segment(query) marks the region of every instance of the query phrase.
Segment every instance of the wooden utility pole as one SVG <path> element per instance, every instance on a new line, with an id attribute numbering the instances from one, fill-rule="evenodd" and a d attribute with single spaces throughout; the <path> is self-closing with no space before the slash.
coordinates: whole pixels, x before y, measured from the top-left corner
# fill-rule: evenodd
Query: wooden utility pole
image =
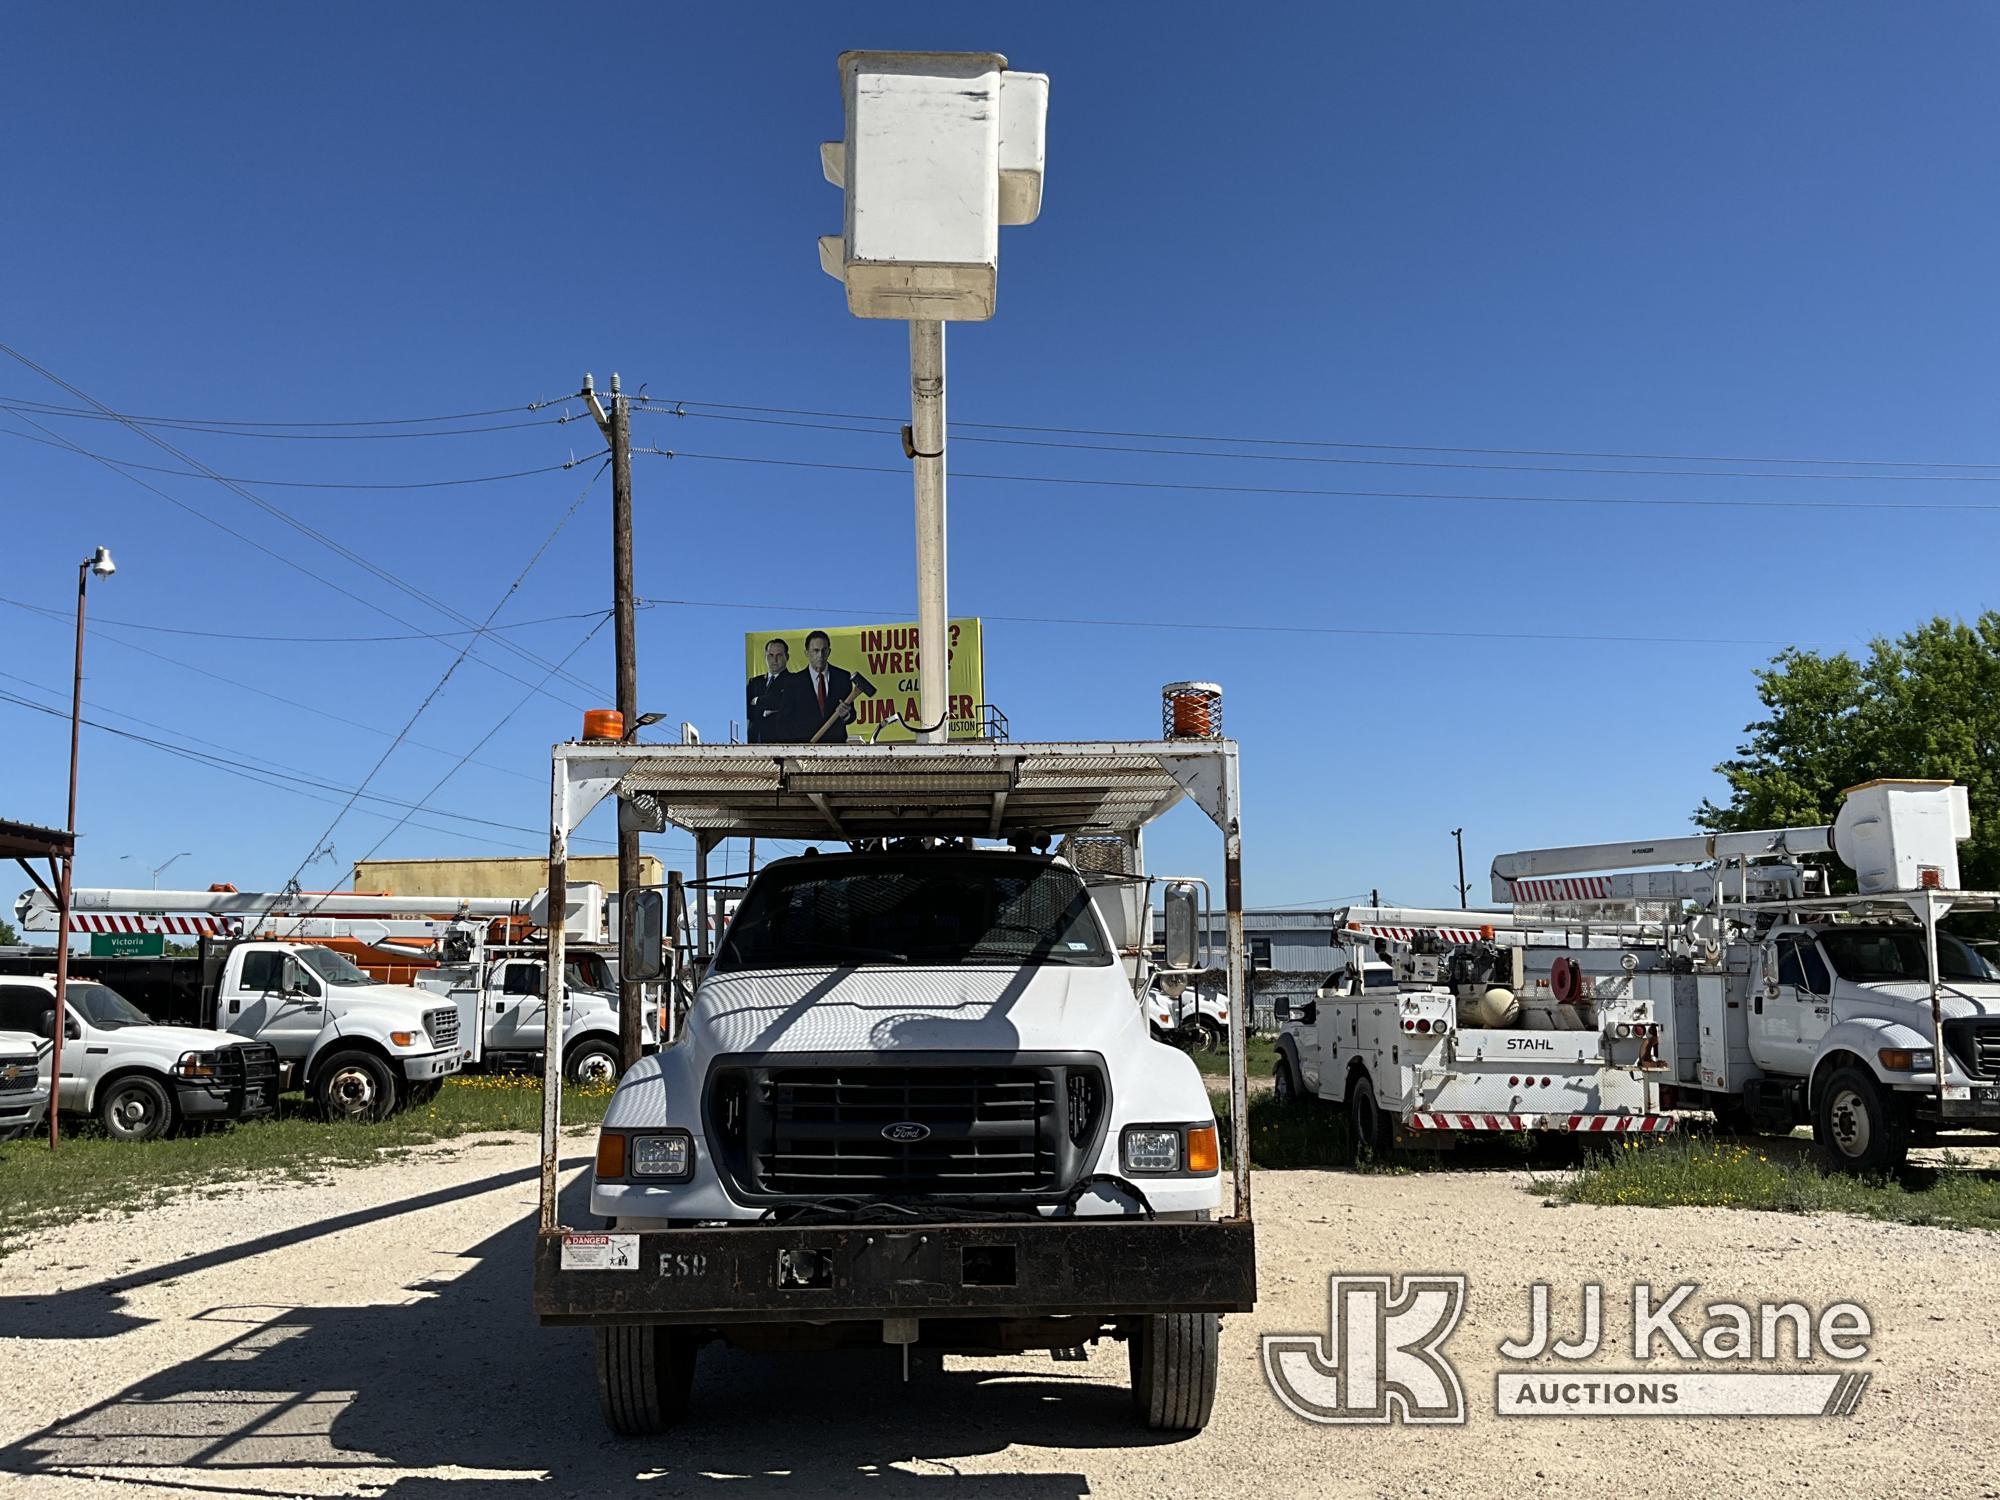
<path id="1" fill-rule="evenodd" d="M 636 675 L 636 645 L 629 401 L 621 394 L 620 377 L 615 371 L 611 378 L 611 406 L 608 414 L 595 393 L 591 376 L 586 373 L 582 392 L 611 450 L 612 480 L 613 601 L 615 638 L 616 707 L 622 715 L 628 740 L 636 731 L 639 715 Z M 625 977 L 621 964 L 619 1018 L 621 1070 L 634 1066 L 642 1054 L 642 984 Z M 636 828 L 628 830 L 621 806 L 617 839 L 620 901 L 640 887 L 640 836 Z"/>
<path id="2" fill-rule="evenodd" d="M 1451 831 L 1457 845 L 1458 879 L 1457 887 L 1461 900 L 1461 909 L 1467 909 L 1469 886 L 1465 874 L 1462 833 L 1462 827 Z"/>

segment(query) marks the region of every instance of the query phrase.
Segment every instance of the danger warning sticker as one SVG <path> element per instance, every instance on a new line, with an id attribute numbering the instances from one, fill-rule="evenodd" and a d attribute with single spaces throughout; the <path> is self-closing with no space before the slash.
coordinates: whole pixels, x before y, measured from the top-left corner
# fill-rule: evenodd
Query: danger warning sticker
<path id="1" fill-rule="evenodd" d="M 638 1269 L 639 1239 L 638 1234 L 565 1234 L 562 1239 L 560 1265 L 563 1270 L 607 1270 L 634 1271 Z"/>

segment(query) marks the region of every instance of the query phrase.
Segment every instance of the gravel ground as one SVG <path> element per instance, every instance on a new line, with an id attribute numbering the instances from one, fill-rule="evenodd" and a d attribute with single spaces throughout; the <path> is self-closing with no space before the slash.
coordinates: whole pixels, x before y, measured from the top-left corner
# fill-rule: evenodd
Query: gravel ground
<path id="1" fill-rule="evenodd" d="M 535 1188 L 533 1142 L 511 1135 L 464 1140 L 316 1185 L 243 1189 L 41 1235 L 0 1265 L 0 1355 L 12 1372 L 0 1410 L 0 1494 L 59 1500 L 84 1496 L 524 1496 L 872 1494 L 1037 1500 L 1109 1495 L 1691 1495 L 1998 1495 L 2000 1337 L 1984 1308 L 2000 1270 L 2000 1236 L 1728 1211 L 1547 1207 L 1513 1171 L 1359 1178 L 1331 1172 L 1259 1174 L 1260 1305 L 1226 1322 L 1222 1387 L 1210 1429 L 1197 1439 L 1155 1441 L 1130 1424 L 1122 1350 L 1107 1345 L 1086 1363 L 949 1359 L 902 1386 L 895 1355 L 750 1356 L 704 1352 L 691 1428 L 648 1444 L 613 1444 L 600 1427 L 588 1333 L 537 1328 L 528 1312 L 527 1251 Z M 1559 1315 L 1575 1308 L 1575 1284 L 1593 1277 L 1607 1286 L 1607 1344 L 1627 1338 L 1624 1287 L 1698 1280 L 1706 1297 L 1864 1301 L 1877 1320 L 1870 1386 L 1852 1418 L 1823 1420 L 1507 1420 L 1492 1416 L 1496 1342 L 1525 1326 L 1526 1285 L 1553 1279 Z M 1469 1309 L 1447 1348 L 1463 1374 L 1472 1412 L 1465 1428 L 1314 1428 L 1283 1411 L 1261 1379 L 1256 1333 L 1324 1330 L 1329 1270 L 1468 1270 Z M 1632 1364 L 1623 1347 L 1599 1359 L 1606 1369 Z"/>

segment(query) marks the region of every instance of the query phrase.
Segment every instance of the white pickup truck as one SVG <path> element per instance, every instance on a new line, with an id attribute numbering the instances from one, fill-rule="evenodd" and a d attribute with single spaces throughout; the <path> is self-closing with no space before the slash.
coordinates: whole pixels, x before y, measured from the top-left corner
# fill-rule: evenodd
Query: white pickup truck
<path id="1" fill-rule="evenodd" d="M 184 1123 L 236 1120 L 271 1115 L 276 1107 L 278 1066 L 274 1047 L 213 1030 L 158 1024 L 105 984 L 73 978 L 67 983 L 67 1019 L 57 1107 L 66 1113 L 94 1115 L 110 1138 L 140 1142 L 165 1135 Z M 0 979 L 0 1031 L 29 1032 L 38 1039 L 43 1071 L 47 1072 L 56 1008 L 54 977 L 13 976 Z"/>
<path id="2" fill-rule="evenodd" d="M 0 1142 L 11 1141 L 35 1129 L 44 1120 L 49 1091 L 40 1067 L 38 1038 L 31 1033 L 0 1029 Z"/>
<path id="3" fill-rule="evenodd" d="M 304 1090 L 326 1119 L 373 1120 L 433 1096 L 444 1079 L 462 1068 L 458 1010 L 437 996 L 410 986 L 378 983 L 339 954 L 322 947 L 280 942 L 205 943 L 195 956 L 163 958 L 77 956 L 71 960 L 71 975 L 107 984 L 152 1016 L 174 1024 L 211 1028 L 274 1047 L 280 1071 L 279 1088 Z M 0 972 L 23 973 L 11 960 L 0 960 Z"/>
<path id="4" fill-rule="evenodd" d="M 457 1009 L 468 1062 L 489 1069 L 538 1066 L 547 1038 L 546 961 L 539 955 L 488 956 L 483 962 L 417 971 L 416 986 L 450 999 Z M 575 950 L 565 962 L 562 1069 L 569 1082 L 586 1087 L 611 1084 L 620 1073 L 619 994 L 605 956 L 588 950 Z M 649 1051 L 659 1044 L 658 1010 L 649 1006 L 642 1020 L 642 1043 Z"/>

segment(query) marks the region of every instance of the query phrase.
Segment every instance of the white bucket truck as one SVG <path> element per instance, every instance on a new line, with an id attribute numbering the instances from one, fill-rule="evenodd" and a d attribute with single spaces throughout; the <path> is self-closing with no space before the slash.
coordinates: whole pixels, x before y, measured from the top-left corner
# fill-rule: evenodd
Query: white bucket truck
<path id="1" fill-rule="evenodd" d="M 1824 1162 L 1837 1169 L 1872 1173 L 1899 1165 L 1912 1144 L 1952 1130 L 2000 1131 L 2000 973 L 1973 947 L 1938 926 L 1950 914 L 2000 912 L 2000 893 L 1959 890 L 1957 844 L 1971 834 L 1966 789 L 1947 782 L 1883 778 L 1848 790 L 1833 825 L 1526 851 L 1494 860 L 1494 897 L 1575 923 L 1608 913 L 1652 917 L 1651 936 L 1615 953 L 1538 954 L 1530 966 L 1586 978 L 1612 961 L 1629 968 L 1634 1000 L 1648 1002 L 1662 1029 L 1657 1049 L 1679 1105 L 1710 1109 L 1728 1123 L 1781 1131 L 1809 1122 Z M 1856 887 L 1851 894 L 1829 893 L 1834 873 L 1821 859 L 1836 853 Z M 1696 869 L 1632 873 L 1637 865 L 1697 864 Z"/>
<path id="2" fill-rule="evenodd" d="M 1220 1313 L 1250 1309 L 1255 1289 L 1248 1164 L 1239 1152 L 1225 1186 L 1217 1121 L 1192 1059 L 1152 1038 L 1142 1001 L 1153 978 L 1140 904 L 1111 894 L 1143 888 L 1140 829 L 1188 797 L 1224 831 L 1230 989 L 1241 991 L 1242 933 L 1236 747 L 1221 739 L 1160 743 L 726 746 L 560 745 L 555 752 L 550 889 L 563 889 L 570 832 L 600 801 L 618 795 L 634 815 L 693 834 L 702 900 L 708 854 L 729 837 L 821 841 L 821 847 L 758 871 L 713 954 L 697 954 L 692 1004 L 679 1035 L 621 1079 L 598 1140 L 587 1231 L 557 1223 L 557 1126 L 562 1070 L 545 1072 L 543 1191 L 533 1294 L 542 1322 L 595 1327 L 604 1414 L 619 1433 L 653 1432 L 683 1415 L 700 1346 L 713 1339 L 750 1348 L 911 1347 L 958 1352 L 1070 1351 L 1107 1337 L 1126 1342 L 1139 1415 L 1154 1428 L 1196 1431 L 1207 1421 L 1216 1378 Z M 659 969 L 659 903 L 644 892 L 627 918 L 626 973 L 649 978 Z M 1237 1140 L 1246 1111 L 1241 1012 L 1233 1014 L 1231 1101 Z M 1053 841 L 1089 844 L 1089 884 Z M 1106 871 L 1104 840 L 1118 843 L 1123 870 Z"/>

